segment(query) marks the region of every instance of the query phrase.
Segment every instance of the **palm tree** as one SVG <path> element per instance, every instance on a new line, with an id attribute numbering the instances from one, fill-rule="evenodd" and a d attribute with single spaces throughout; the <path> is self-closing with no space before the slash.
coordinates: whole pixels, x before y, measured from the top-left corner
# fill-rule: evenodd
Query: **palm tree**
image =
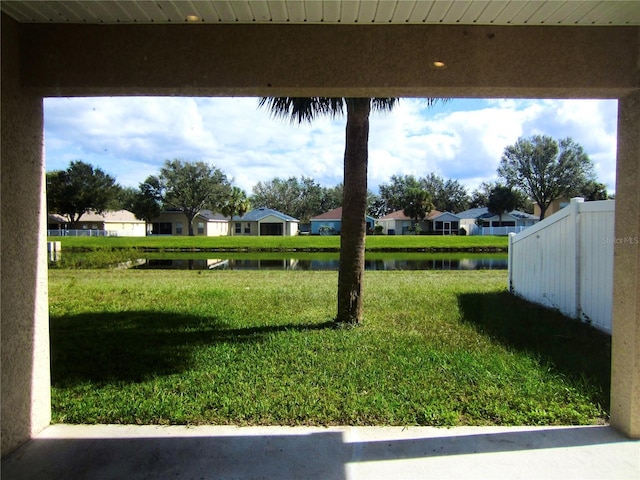
<path id="1" fill-rule="evenodd" d="M 298 123 L 309 122 L 321 115 L 336 116 L 343 113 L 345 106 L 347 111 L 346 142 L 344 158 L 344 189 L 342 207 L 340 262 L 338 285 L 337 323 L 356 324 L 362 322 L 362 281 L 364 269 L 364 253 L 366 226 L 368 146 L 369 116 L 371 109 L 391 110 L 395 103 L 395 99 L 341 98 L 311 97 L 313 98 L 264 97 L 260 101 L 260 106 L 267 106 L 275 116 L 290 118 Z"/>
<path id="2" fill-rule="evenodd" d="M 280 97 L 263 97 L 259 103 L 260 107 L 267 106 L 276 117 L 286 118 L 299 123 L 313 121 L 316 117 L 326 115 L 334 117 L 343 113 L 346 106 L 347 117 L 344 162 L 344 184 L 342 208 L 339 274 L 336 323 L 349 324 L 357 324 L 362 322 L 362 283 L 364 271 L 364 260 L 366 225 L 369 118 L 371 110 L 390 111 L 399 100 L 392 98 L 334 98 L 320 97 L 302 98 Z M 430 105 L 435 100 L 428 100 Z"/>
<path id="3" fill-rule="evenodd" d="M 494 187 L 489 196 L 487 206 L 489 213 L 496 215 L 499 215 L 499 224 L 502 228 L 502 216 L 504 213 L 508 213 L 512 211 L 516 208 L 518 201 L 517 194 L 513 191 L 511 187 L 500 185 L 499 184 Z"/>
<path id="4" fill-rule="evenodd" d="M 429 192 L 420 188 L 410 188 L 407 193 L 405 199 L 406 205 L 402 212 L 414 221 L 414 228 L 417 234 L 420 228 L 420 224 L 428 215 L 434 207 Z"/>
<path id="5" fill-rule="evenodd" d="M 225 216 L 230 218 L 230 222 L 236 214 L 241 217 L 247 213 L 250 208 L 250 204 L 245 192 L 238 187 L 233 186 L 228 197 L 224 202 L 221 208 L 221 213 Z M 228 229 L 228 234 L 231 235 L 231 228 Z"/>

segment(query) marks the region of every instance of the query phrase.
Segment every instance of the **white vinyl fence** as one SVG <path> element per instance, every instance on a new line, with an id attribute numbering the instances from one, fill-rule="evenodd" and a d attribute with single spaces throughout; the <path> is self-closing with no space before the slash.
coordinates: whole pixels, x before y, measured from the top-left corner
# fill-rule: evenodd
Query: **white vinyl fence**
<path id="1" fill-rule="evenodd" d="M 134 237 L 145 236 L 139 234 L 139 232 L 132 230 L 108 230 L 86 229 L 71 229 L 63 230 L 53 229 L 51 230 L 47 230 L 47 235 L 51 237 L 59 236 L 88 237 Z"/>
<path id="2" fill-rule="evenodd" d="M 473 235 L 478 235 L 487 236 L 485 235 L 494 236 L 505 236 L 511 233 L 517 234 L 531 227 L 527 226 L 512 226 L 508 227 L 504 227 L 478 227 Z"/>
<path id="3" fill-rule="evenodd" d="M 532 302 L 556 309 L 568 316 L 591 324 L 599 329 L 611 334 L 613 283 L 614 216 L 615 202 L 611 200 L 587 202 L 575 197 L 568 206 L 519 234 L 509 236 L 509 288 L 511 292 Z"/>

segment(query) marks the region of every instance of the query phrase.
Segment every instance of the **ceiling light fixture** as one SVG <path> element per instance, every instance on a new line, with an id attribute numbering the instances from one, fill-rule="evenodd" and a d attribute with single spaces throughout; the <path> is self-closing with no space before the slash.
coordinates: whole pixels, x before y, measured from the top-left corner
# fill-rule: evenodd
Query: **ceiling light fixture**
<path id="1" fill-rule="evenodd" d="M 432 66 L 437 69 L 443 69 L 447 68 L 447 64 L 441 61 L 437 60 L 435 61 L 433 61 Z"/>
<path id="2" fill-rule="evenodd" d="M 200 17 L 196 15 L 188 15 L 185 17 L 187 22 L 196 22 L 200 21 Z"/>

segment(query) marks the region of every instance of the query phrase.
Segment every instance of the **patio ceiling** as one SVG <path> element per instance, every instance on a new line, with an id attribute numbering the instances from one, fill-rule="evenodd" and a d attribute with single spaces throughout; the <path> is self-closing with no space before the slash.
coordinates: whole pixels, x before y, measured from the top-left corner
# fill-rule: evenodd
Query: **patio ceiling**
<path id="1" fill-rule="evenodd" d="M 22 23 L 138 24 L 213 23 L 378 24 L 508 25 L 559 25 L 563 26 L 640 25 L 640 2 L 635 0 L 616 1 L 572 0 L 499 0 L 484 1 L 440 0 L 247 0 L 141 1 L 28 1 L 3 0 L 0 4 L 1 11 Z"/>

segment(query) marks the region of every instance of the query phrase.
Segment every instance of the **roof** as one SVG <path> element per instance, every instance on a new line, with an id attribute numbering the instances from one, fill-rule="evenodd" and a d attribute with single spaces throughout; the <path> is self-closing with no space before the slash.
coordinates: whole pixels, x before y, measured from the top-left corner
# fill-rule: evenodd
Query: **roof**
<path id="1" fill-rule="evenodd" d="M 117 223 L 144 223 L 144 221 L 137 219 L 132 212 L 125 210 L 120 210 L 118 211 L 108 211 L 98 215 L 95 211 L 90 211 L 82 215 L 79 221 L 82 222 L 94 222 Z M 61 215 L 57 214 L 49 214 L 48 218 L 50 222 L 68 223 L 68 219 Z"/>
<path id="2" fill-rule="evenodd" d="M 189 2 L 178 0 L 146 1 L 61 1 L 3 0 L 0 4 L 2 11 L 22 23 L 143 24 L 197 24 L 244 23 L 295 24 L 381 24 L 498 25 L 555 26 L 640 25 L 640 10 L 636 1 L 559 0 L 555 1 L 523 0 L 487 1 L 435 0 L 410 1 L 404 0 L 348 0 L 326 1 L 291 0 L 284 1 L 220 0 Z"/>
<path id="3" fill-rule="evenodd" d="M 446 211 L 444 212 L 439 212 L 435 215 L 431 215 L 429 216 L 429 220 L 435 220 L 441 217 L 446 216 L 451 216 L 457 218 L 462 218 L 457 214 L 455 214 L 451 212 Z"/>
<path id="4" fill-rule="evenodd" d="M 319 215 L 310 218 L 310 221 L 342 221 L 342 206 L 337 208 L 329 211 Z M 366 215 L 366 219 L 374 221 L 376 219 L 370 215 Z"/>
<path id="5" fill-rule="evenodd" d="M 489 212 L 488 207 L 478 207 L 461 212 L 456 215 L 463 219 L 467 219 L 490 218 L 496 216 L 495 214 Z M 517 218 L 530 219 L 538 219 L 539 217 L 534 215 L 523 212 L 516 210 L 511 211 L 507 214 Z"/>
<path id="6" fill-rule="evenodd" d="M 321 220 L 341 220 L 342 218 L 342 207 L 339 207 L 319 215 L 310 218 L 310 221 Z"/>
<path id="7" fill-rule="evenodd" d="M 405 214 L 403 210 L 397 210 L 386 215 L 380 218 L 380 220 L 414 220 Z M 426 220 L 430 220 L 441 214 L 442 212 L 435 210 L 431 210 L 429 214 L 427 215 Z"/>
<path id="8" fill-rule="evenodd" d="M 214 212 L 210 210 L 203 210 L 197 215 L 207 220 L 208 221 L 213 221 L 228 222 L 230 219 L 230 217 L 225 216 L 220 213 Z"/>
<path id="9" fill-rule="evenodd" d="M 280 219 L 284 221 L 291 222 L 299 222 L 299 220 L 278 211 L 264 207 L 262 207 L 250 211 L 242 217 L 234 216 L 233 219 L 235 221 L 259 221 L 271 215 L 275 216 Z"/>

